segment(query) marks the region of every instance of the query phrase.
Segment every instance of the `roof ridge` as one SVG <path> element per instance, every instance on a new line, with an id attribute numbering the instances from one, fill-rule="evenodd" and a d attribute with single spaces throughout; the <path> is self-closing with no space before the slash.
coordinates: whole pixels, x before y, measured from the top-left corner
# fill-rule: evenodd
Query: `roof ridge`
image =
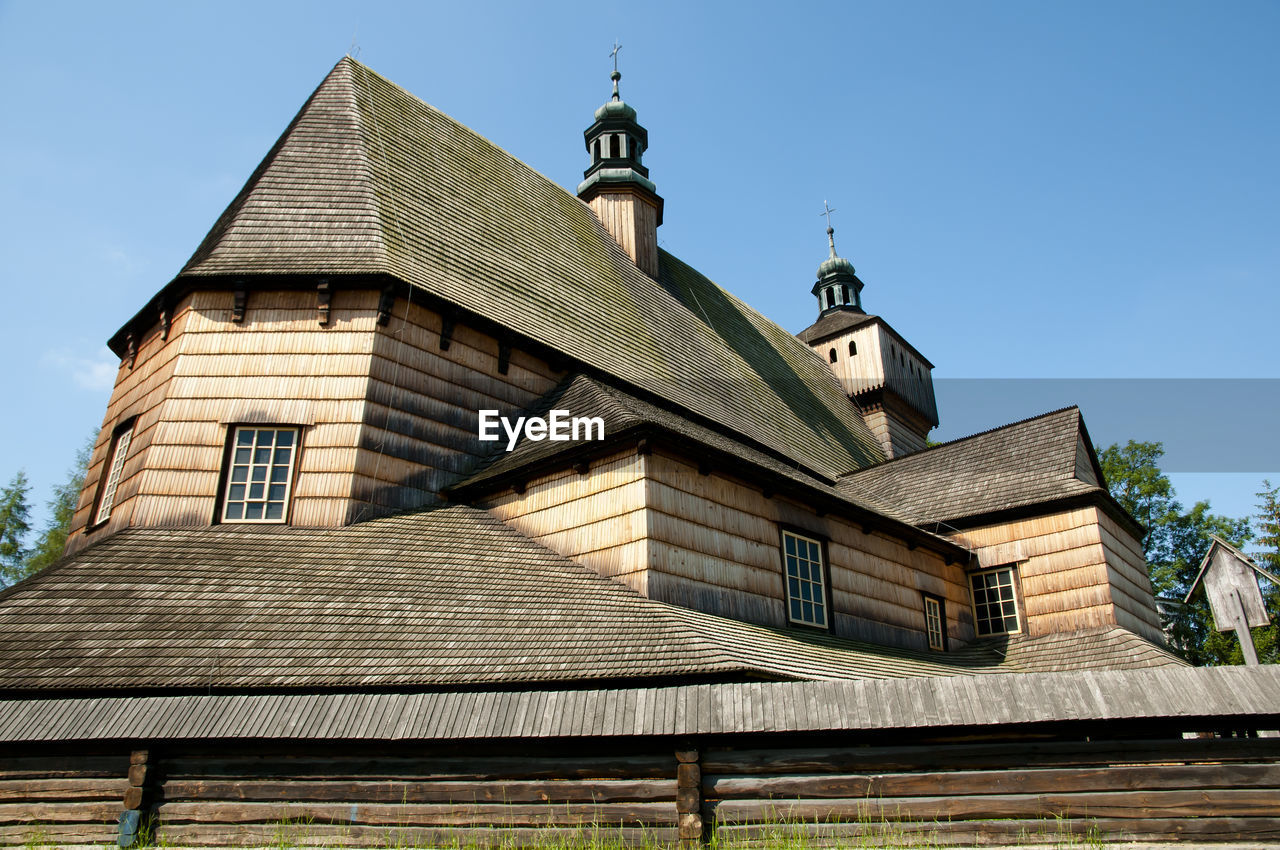
<path id="1" fill-rule="evenodd" d="M 1003 431 L 1074 410 L 1079 413 L 1079 405 L 1069 405 L 1064 407 L 991 428 L 930 446 L 903 456 L 886 460 L 873 466 L 841 474 L 839 478 L 843 479 L 856 476 L 860 473 L 873 469 L 882 469 L 888 465 L 921 457 L 931 452 L 971 440 Z"/>

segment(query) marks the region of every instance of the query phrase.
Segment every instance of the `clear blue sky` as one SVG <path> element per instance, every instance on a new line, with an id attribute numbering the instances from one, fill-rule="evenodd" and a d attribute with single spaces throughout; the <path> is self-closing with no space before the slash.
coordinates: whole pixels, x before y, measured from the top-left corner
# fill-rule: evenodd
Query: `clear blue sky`
<path id="1" fill-rule="evenodd" d="M 1280 116 L 1280 3 L 1239 1 L 1224 5 L 1201 2 L 623 3 L 6 3 L 1 6 L 0 168 L 5 398 L 0 479 L 25 466 L 42 502 L 102 416 L 116 364 L 103 342 L 175 274 L 304 100 L 354 40 L 359 59 L 569 188 L 577 185 L 585 160 L 581 132 L 608 92 L 609 46 L 621 39 L 622 92 L 651 134 L 646 162 L 666 204 L 661 244 L 793 332 L 807 326 L 817 311 L 808 290 L 825 251 L 823 199 L 836 206 L 837 245 L 866 282 L 864 306 L 884 317 L 936 364 L 944 439 L 1080 401 L 1096 443 L 1153 438 L 1192 446 L 1174 481 L 1184 502 L 1207 497 L 1221 513 L 1247 514 L 1263 476 L 1280 479 L 1273 432 L 1279 405 L 1273 334 L 1280 308 Z M 1117 396 L 1149 411 L 1140 423 L 1115 411 Z M 1165 379 L 1109 382 L 1097 401 L 1090 382 L 1045 379 Z"/>

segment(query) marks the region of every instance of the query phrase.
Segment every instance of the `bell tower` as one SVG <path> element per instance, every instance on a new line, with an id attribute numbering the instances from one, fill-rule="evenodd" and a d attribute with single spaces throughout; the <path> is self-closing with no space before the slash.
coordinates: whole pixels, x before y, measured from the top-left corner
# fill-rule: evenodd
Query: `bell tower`
<path id="1" fill-rule="evenodd" d="M 616 44 L 613 51 L 614 67 L 611 77 L 613 87 L 611 99 L 594 112 L 594 122 L 583 132 L 590 163 L 577 190 L 578 197 L 589 205 L 608 231 L 642 271 L 656 279 L 658 272 L 657 228 L 662 222 L 663 200 L 657 193 L 655 184 L 648 178 L 648 170 L 642 163 L 642 156 L 648 145 L 647 131 L 638 123 L 636 111 L 621 99 L 619 89 L 621 75 L 617 69 L 617 54 L 622 46 Z"/>
<path id="2" fill-rule="evenodd" d="M 830 256 L 820 264 L 811 292 L 818 299 L 819 313 L 815 323 L 797 335 L 820 355 L 840 380 L 847 394 L 858 405 L 870 430 L 879 439 L 889 459 L 925 449 L 927 433 L 939 423 L 931 374 L 932 364 L 880 317 L 866 314 L 860 298 L 864 286 L 850 261 L 837 255 L 829 214 L 835 210 L 824 203 Z"/>

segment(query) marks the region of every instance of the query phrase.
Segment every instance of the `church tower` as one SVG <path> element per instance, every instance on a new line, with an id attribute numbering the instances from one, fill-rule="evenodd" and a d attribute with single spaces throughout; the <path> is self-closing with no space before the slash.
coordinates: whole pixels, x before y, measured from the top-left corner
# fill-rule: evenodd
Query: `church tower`
<path id="1" fill-rule="evenodd" d="M 939 423 L 931 375 L 932 364 L 880 317 L 864 313 L 860 297 L 865 284 L 857 277 L 852 262 L 837 255 L 828 209 L 828 257 L 819 267 L 811 292 L 818 299 L 819 312 L 817 321 L 798 335 L 828 363 L 849 396 L 857 403 L 869 428 L 880 441 L 889 459 L 925 449 L 927 433 Z"/>
<path id="2" fill-rule="evenodd" d="M 642 156 L 648 145 L 647 132 L 637 121 L 637 112 L 620 98 L 619 83 L 621 76 L 616 67 L 618 46 L 613 51 L 615 66 L 611 76 L 613 87 L 611 99 L 595 111 L 593 124 L 583 132 L 589 157 L 589 165 L 577 190 L 578 197 L 589 205 L 608 231 L 642 271 L 656 279 L 658 272 L 657 228 L 662 222 L 663 200 L 657 193 L 655 185 L 648 177 L 648 170 L 642 163 Z"/>

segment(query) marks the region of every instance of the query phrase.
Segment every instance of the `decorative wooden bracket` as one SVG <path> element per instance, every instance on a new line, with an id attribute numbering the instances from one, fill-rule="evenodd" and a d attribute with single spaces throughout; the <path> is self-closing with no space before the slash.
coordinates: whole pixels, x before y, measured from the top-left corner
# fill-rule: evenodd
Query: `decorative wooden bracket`
<path id="1" fill-rule="evenodd" d="M 509 341 L 499 339 L 498 364 L 498 373 L 505 375 L 509 372 L 511 352 L 511 345 Z"/>
<path id="2" fill-rule="evenodd" d="M 136 335 L 131 331 L 127 334 L 126 341 L 126 358 L 128 366 L 131 370 L 134 368 L 138 351 L 138 343 Z"/>
<path id="3" fill-rule="evenodd" d="M 652 451 L 652 446 L 648 437 L 643 437 L 637 441 L 637 453 L 641 455 L 649 455 Z"/>
<path id="4" fill-rule="evenodd" d="M 247 302 L 247 293 L 243 281 L 237 281 L 234 293 L 232 320 L 233 323 L 243 323 L 245 319 L 246 306 Z"/>
<path id="5" fill-rule="evenodd" d="M 909 551 L 913 551 L 917 548 L 918 544 L 915 540 L 906 540 L 906 547 Z"/>
<path id="6" fill-rule="evenodd" d="M 587 475 L 590 468 L 590 463 L 584 460 L 577 462 L 572 465 L 572 469 L 580 475 Z"/>
<path id="7" fill-rule="evenodd" d="M 767 487 L 763 487 L 761 491 L 763 498 L 767 499 L 771 499 L 774 495 L 774 491 L 771 487 L 765 486 Z"/>
<path id="8" fill-rule="evenodd" d="M 452 342 L 452 338 L 456 327 L 456 318 L 451 312 L 445 312 L 441 313 L 442 329 L 440 335 L 439 346 L 440 350 L 445 351 L 449 350 Z"/>
<path id="9" fill-rule="evenodd" d="M 705 476 L 711 472 L 711 464 L 705 460 L 700 460 L 698 464 L 698 474 Z"/>
<path id="10" fill-rule="evenodd" d="M 514 481 L 511 486 L 513 491 L 518 495 L 523 494 L 526 490 L 526 482 L 522 481 Z"/>
<path id="11" fill-rule="evenodd" d="M 162 340 L 167 341 L 170 333 L 172 317 L 171 312 L 171 307 L 167 301 L 161 300 L 159 304 L 160 330 L 160 335 Z"/>
<path id="12" fill-rule="evenodd" d="M 378 306 L 377 325 L 386 326 L 390 320 L 395 301 L 396 291 L 394 286 L 387 286 L 382 292 L 379 301 Z"/>
<path id="13" fill-rule="evenodd" d="M 322 278 L 318 281 L 317 288 L 317 316 L 318 324 L 322 326 L 327 326 L 330 322 L 331 309 L 332 287 L 328 278 Z"/>

